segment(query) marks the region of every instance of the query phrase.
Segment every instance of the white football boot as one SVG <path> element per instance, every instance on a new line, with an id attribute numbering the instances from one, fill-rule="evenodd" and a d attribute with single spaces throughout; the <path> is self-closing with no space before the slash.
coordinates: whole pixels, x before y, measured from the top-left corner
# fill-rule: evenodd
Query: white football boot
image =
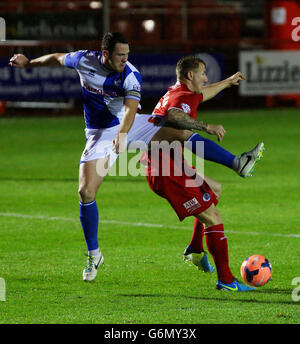
<path id="1" fill-rule="evenodd" d="M 245 178 L 251 176 L 252 176 L 256 162 L 262 158 L 264 150 L 265 150 L 263 141 L 262 143 L 257 144 L 251 151 L 242 154 L 239 159 L 239 167 L 237 171 L 237 172 L 241 177 Z"/>
<path id="2" fill-rule="evenodd" d="M 98 269 L 104 262 L 104 258 L 101 253 L 97 256 L 89 255 L 88 256 L 86 264 L 86 265 L 83 271 L 83 280 L 88 282 L 92 281 L 96 278 Z"/>

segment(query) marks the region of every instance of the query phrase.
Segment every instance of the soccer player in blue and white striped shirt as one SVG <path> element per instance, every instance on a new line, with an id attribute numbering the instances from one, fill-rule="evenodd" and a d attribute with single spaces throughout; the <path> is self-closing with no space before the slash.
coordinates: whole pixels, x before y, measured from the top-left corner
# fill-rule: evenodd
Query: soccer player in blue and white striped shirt
<path id="1" fill-rule="evenodd" d="M 96 194 L 106 174 L 117 158 L 119 151 L 125 150 L 125 143 L 120 139 L 125 137 L 131 128 L 130 141 L 141 140 L 147 145 L 156 132 L 161 128 L 148 121 L 148 116 L 135 116 L 138 109 L 141 96 L 142 81 L 139 71 L 128 61 L 129 49 L 128 41 L 120 32 L 108 32 L 103 36 L 101 51 L 77 51 L 69 53 L 55 53 L 46 55 L 30 60 L 22 54 L 15 54 L 10 61 L 11 66 L 21 68 L 27 68 L 49 66 L 64 66 L 75 69 L 79 74 L 83 97 L 84 114 L 86 127 L 86 145 L 81 157 L 79 173 L 80 218 L 88 250 L 88 258 L 86 266 L 83 272 L 83 280 L 92 281 L 96 276 L 98 266 L 102 264 L 104 260 L 98 246 L 98 210 L 96 202 Z"/>

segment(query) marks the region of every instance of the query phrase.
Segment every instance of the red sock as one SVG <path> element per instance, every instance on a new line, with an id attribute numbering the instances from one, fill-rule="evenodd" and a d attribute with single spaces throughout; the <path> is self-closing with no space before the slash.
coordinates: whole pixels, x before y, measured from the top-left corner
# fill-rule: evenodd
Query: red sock
<path id="1" fill-rule="evenodd" d="M 192 237 L 189 245 L 192 246 L 193 249 L 197 251 L 202 252 L 204 251 L 203 247 L 203 243 L 204 227 L 202 223 L 195 217 L 195 218 Z"/>
<path id="2" fill-rule="evenodd" d="M 228 248 L 227 243 L 227 239 L 224 235 L 224 228 L 223 224 L 218 224 L 220 225 L 213 226 L 206 228 L 204 233 L 206 238 L 207 247 L 214 260 L 216 267 L 218 276 L 218 280 L 226 284 L 228 284 L 232 282 L 234 278 L 231 271 L 229 267 Z"/>

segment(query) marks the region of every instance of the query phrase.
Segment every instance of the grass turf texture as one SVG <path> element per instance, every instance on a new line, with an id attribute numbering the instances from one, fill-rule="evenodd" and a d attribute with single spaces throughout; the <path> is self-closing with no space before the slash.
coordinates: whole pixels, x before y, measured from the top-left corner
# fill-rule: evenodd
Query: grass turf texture
<path id="1" fill-rule="evenodd" d="M 216 274 L 205 274 L 182 262 L 182 253 L 191 238 L 193 219 L 189 218 L 180 223 L 168 203 L 150 190 L 144 177 L 107 177 L 97 196 L 100 213 L 100 247 L 106 260 L 94 283 L 83 283 L 82 278 L 86 249 L 78 216 L 77 180 L 79 159 L 85 142 L 82 118 L 1 118 L 0 123 L 1 160 L 0 175 L 1 182 L 0 275 L 6 281 L 6 302 L 0 302 L 0 323 L 85 323 L 120 324 L 210 324 L 215 323 L 290 324 L 299 323 L 300 314 L 299 303 L 292 300 L 292 279 L 300 275 L 299 267 L 300 241 L 299 171 L 300 165 L 298 148 L 300 120 L 299 110 L 293 109 L 229 111 L 223 113 L 203 112 L 201 118 L 212 123 L 222 123 L 228 132 L 221 145 L 237 154 L 248 150 L 261 140 L 265 142 L 266 150 L 264 160 L 258 164 L 254 178 L 242 179 L 229 169 L 209 162 L 205 164 L 205 173 L 221 182 L 223 186 L 219 208 L 222 214 L 229 245 L 230 265 L 234 274 L 239 277 L 239 269 L 244 258 L 253 254 L 264 254 L 273 264 L 273 281 L 251 293 L 233 293 L 215 290 Z"/>

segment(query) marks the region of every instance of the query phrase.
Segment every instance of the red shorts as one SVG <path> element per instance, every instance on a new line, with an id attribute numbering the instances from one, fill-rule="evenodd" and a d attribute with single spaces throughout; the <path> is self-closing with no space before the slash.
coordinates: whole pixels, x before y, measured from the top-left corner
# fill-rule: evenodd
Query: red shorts
<path id="1" fill-rule="evenodd" d="M 155 163 L 151 162 L 151 158 L 149 153 L 148 159 L 147 174 L 146 178 L 150 187 L 155 193 L 164 198 L 167 199 L 170 204 L 175 211 L 180 221 L 181 221 L 186 217 L 199 214 L 209 208 L 212 204 L 217 205 L 218 201 L 216 196 L 207 183 L 203 179 L 200 184 L 198 179 L 196 181 L 196 171 L 193 167 L 188 166 L 182 156 L 182 163 L 190 169 L 194 171 L 193 177 L 191 173 L 186 174 L 183 168 L 180 176 L 176 175 L 174 172 L 178 166 L 175 165 L 174 160 L 171 159 L 169 176 L 165 176 L 161 173 L 157 175 L 157 168 L 161 168 Z M 164 156 L 160 155 L 160 163 L 162 160 Z M 141 159 L 145 158 L 145 154 Z M 191 185 L 188 188 L 187 185 Z"/>

